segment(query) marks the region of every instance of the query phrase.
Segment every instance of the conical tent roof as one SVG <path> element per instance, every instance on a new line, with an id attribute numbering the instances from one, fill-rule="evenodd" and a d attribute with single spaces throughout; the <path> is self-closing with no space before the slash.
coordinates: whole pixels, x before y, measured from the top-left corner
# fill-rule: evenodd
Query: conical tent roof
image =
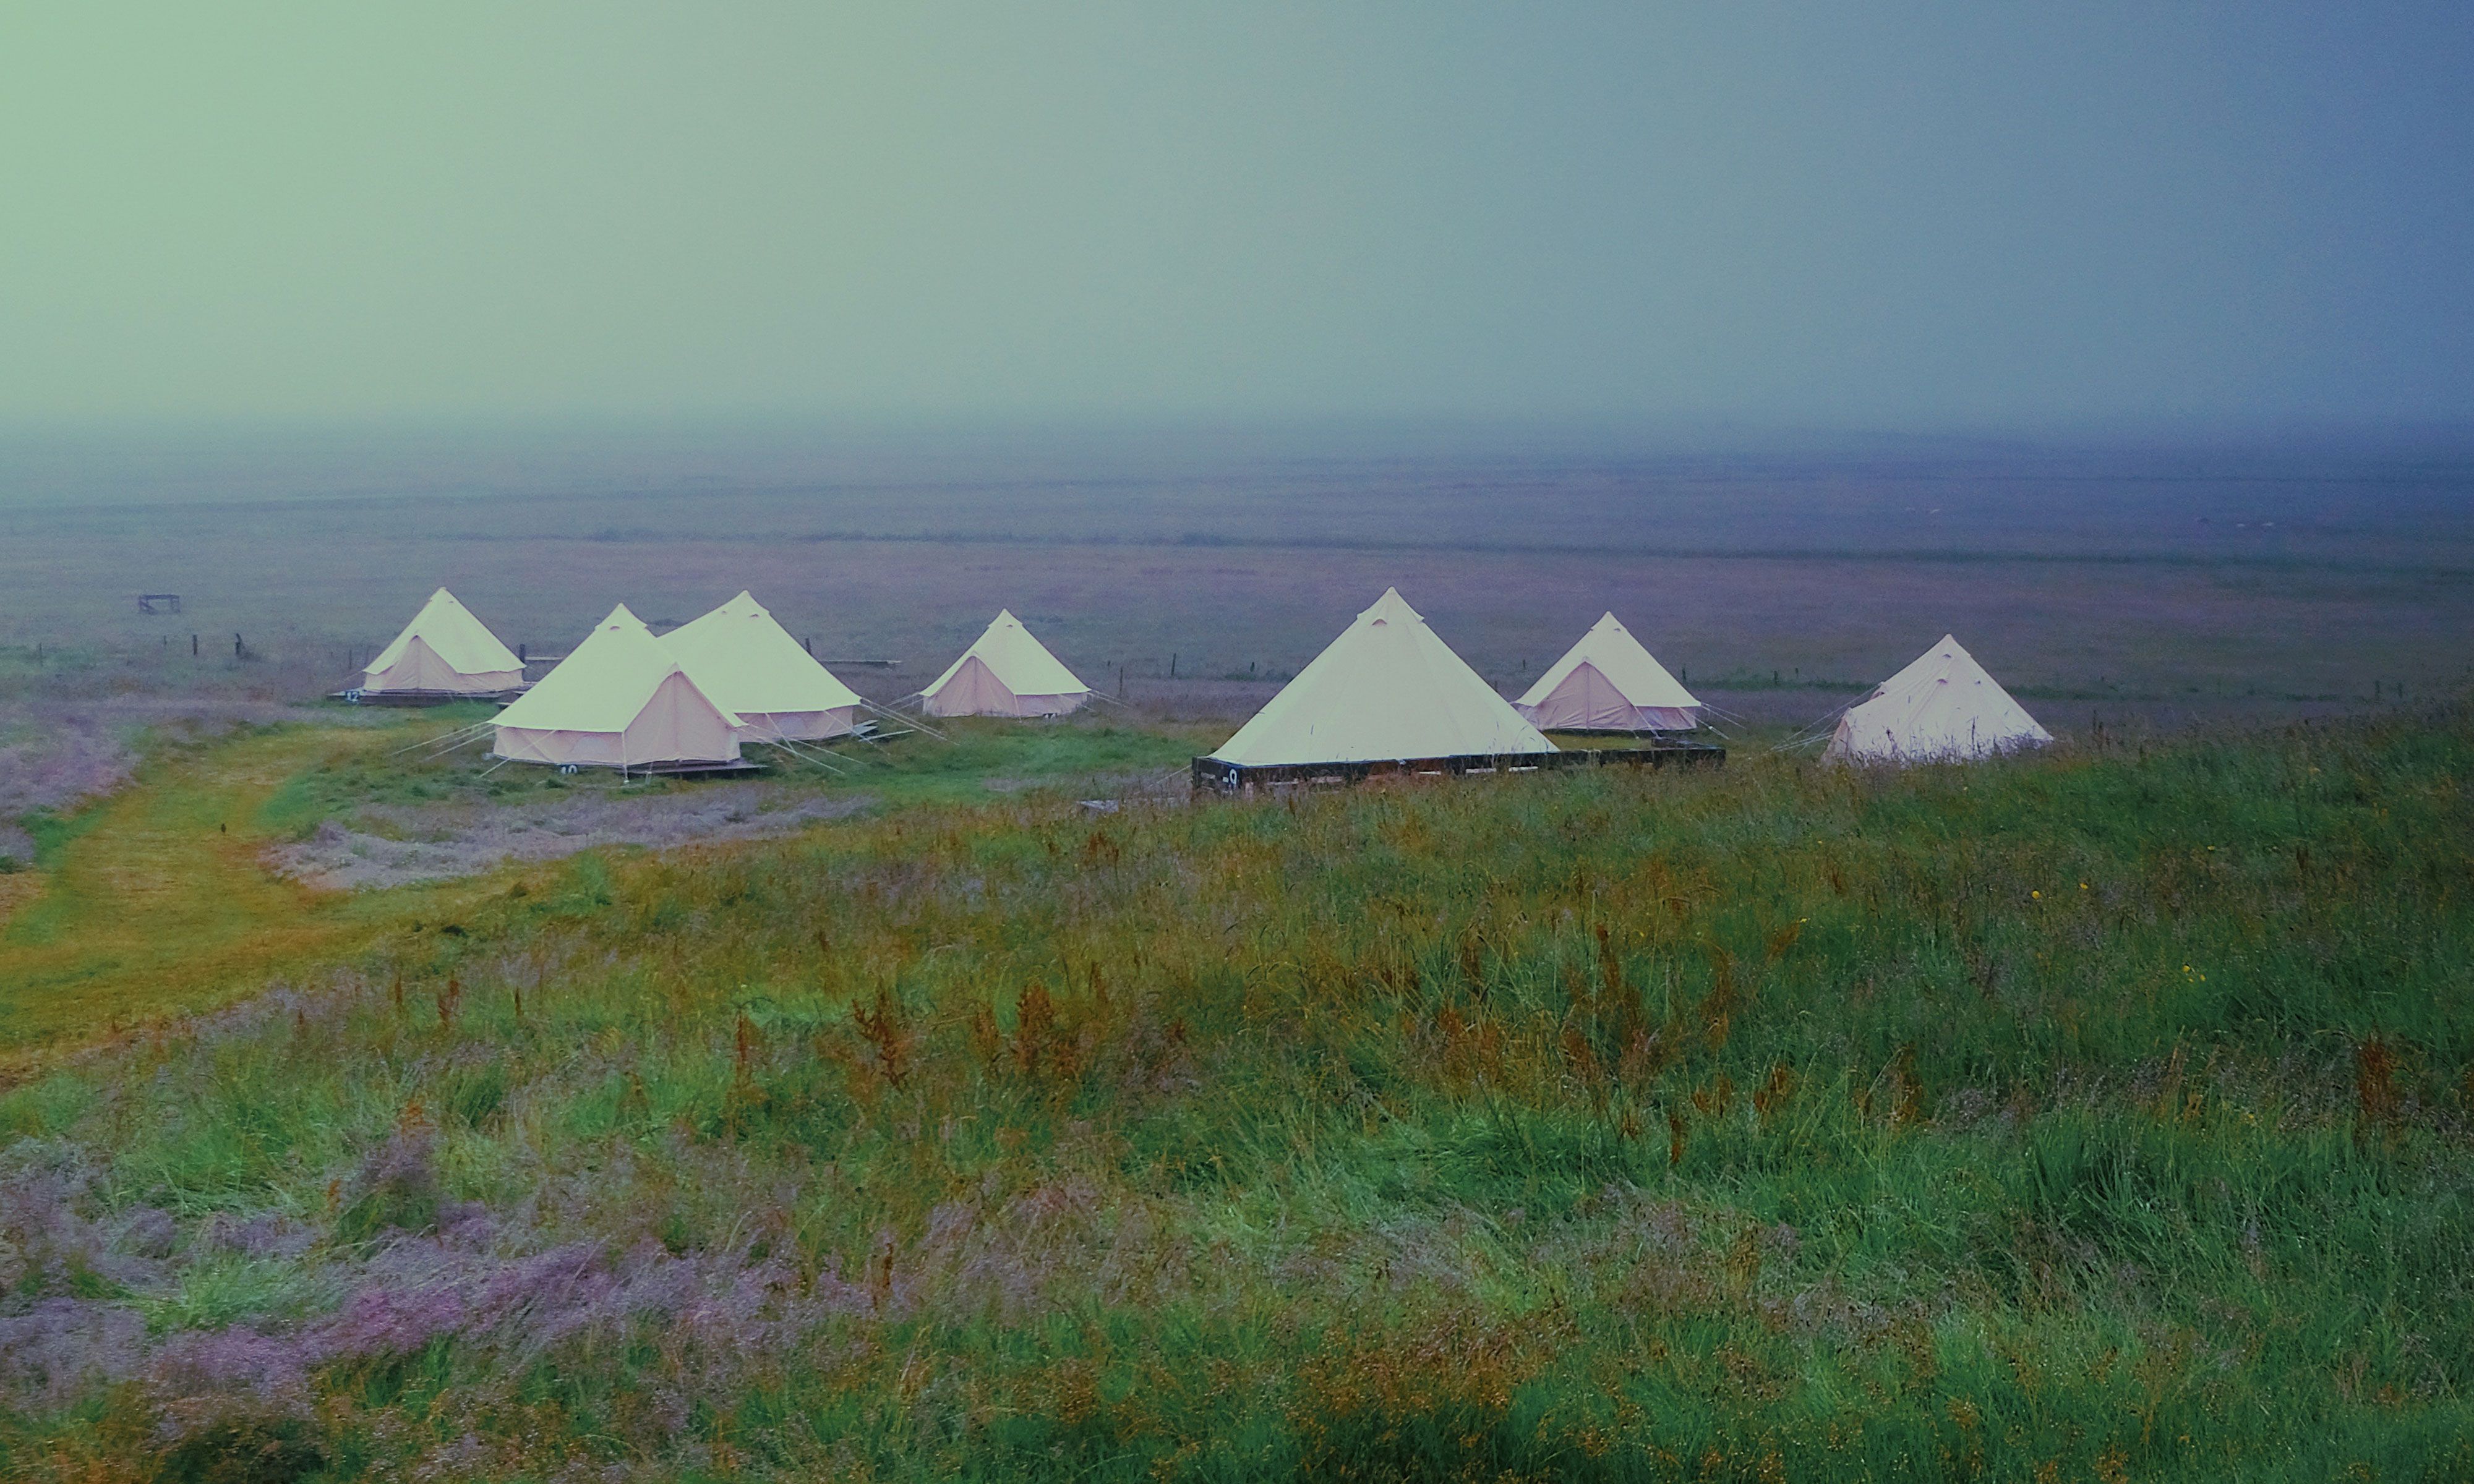
<path id="1" fill-rule="evenodd" d="M 1517 710 L 1540 726 L 1594 727 L 1687 727 L 1696 724 L 1701 704 L 1638 641 L 1610 610 L 1515 704 Z"/>
<path id="2" fill-rule="evenodd" d="M 859 706 L 861 699 L 809 654 L 749 592 L 743 591 L 728 603 L 660 637 L 710 698 L 728 709 L 746 715 L 819 712 Z"/>
<path id="3" fill-rule="evenodd" d="M 1435 634 L 1395 588 L 1389 588 L 1211 757 L 1240 767 L 1553 753 L 1557 749 Z"/>
<path id="4" fill-rule="evenodd" d="M 1962 760 L 2050 742 L 2051 736 L 1951 634 L 1887 681 L 1842 717 L 1825 755 L 1860 760 Z"/>
<path id="5" fill-rule="evenodd" d="M 1007 610 L 1002 610 L 985 631 L 951 666 L 920 693 L 933 705 L 940 693 L 975 660 L 1003 688 L 1017 697 L 1083 697 L 1091 691 Z"/>
<path id="6" fill-rule="evenodd" d="M 679 660 L 624 604 L 620 604 L 546 676 L 494 719 L 501 726 L 568 730 L 620 730 L 633 721 L 657 687 L 672 674 L 684 672 Z M 730 715 L 716 702 L 713 709 Z"/>
<path id="7" fill-rule="evenodd" d="M 522 683 L 522 662 L 447 588 L 437 589 L 402 632 L 365 667 L 369 689 L 504 690 Z"/>

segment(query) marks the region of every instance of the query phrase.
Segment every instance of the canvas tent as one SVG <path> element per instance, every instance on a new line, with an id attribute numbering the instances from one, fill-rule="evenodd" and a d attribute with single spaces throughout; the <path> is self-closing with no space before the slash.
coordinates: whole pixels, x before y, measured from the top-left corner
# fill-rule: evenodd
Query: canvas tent
<path id="1" fill-rule="evenodd" d="M 368 696 L 489 696 L 521 689 L 523 683 L 522 662 L 447 589 L 438 588 L 406 627 L 364 670 L 359 691 Z"/>
<path id="2" fill-rule="evenodd" d="M 622 604 L 545 678 L 496 718 L 495 756 L 560 765 L 629 768 L 738 763 L 742 720 L 704 693 L 674 655 Z"/>
<path id="3" fill-rule="evenodd" d="M 942 674 L 920 693 L 924 710 L 935 716 L 987 715 L 1012 717 L 1058 715 L 1078 709 L 1092 693 L 1007 610 L 1002 610 L 985 632 Z"/>
<path id="4" fill-rule="evenodd" d="M 1230 739 L 1203 760 L 1242 768 L 1553 754 L 1557 749 L 1449 648 L 1394 588 L 1388 589 Z"/>
<path id="5" fill-rule="evenodd" d="M 1868 698 L 1843 714 L 1824 756 L 1850 760 L 1901 762 L 1971 759 L 2050 742 L 2053 738 L 1951 635 L 1879 686 Z"/>
<path id="6" fill-rule="evenodd" d="M 660 637 L 709 698 L 742 719 L 745 741 L 817 740 L 851 733 L 861 699 L 821 665 L 746 591 L 732 601 Z"/>
<path id="7" fill-rule="evenodd" d="M 1636 731 L 1690 730 L 1698 725 L 1701 704 L 1656 659 L 1610 611 L 1515 704 L 1515 708 L 1540 730 Z"/>

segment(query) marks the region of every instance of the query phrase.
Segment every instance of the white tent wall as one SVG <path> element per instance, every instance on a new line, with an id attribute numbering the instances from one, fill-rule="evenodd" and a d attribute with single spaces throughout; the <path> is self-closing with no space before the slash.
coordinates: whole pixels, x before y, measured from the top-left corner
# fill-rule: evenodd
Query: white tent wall
<path id="1" fill-rule="evenodd" d="M 858 719 L 856 706 L 813 711 L 776 712 L 739 712 L 745 727 L 742 735 L 751 741 L 822 741 L 849 734 L 856 729 Z"/>
<path id="2" fill-rule="evenodd" d="M 559 765 L 622 767 L 679 762 L 723 762 L 740 760 L 739 733 L 681 672 L 665 679 L 624 730 L 542 730 L 502 726 L 497 729 L 497 755 Z"/>
<path id="3" fill-rule="evenodd" d="M 1697 708 L 1637 706 L 1591 662 L 1584 661 L 1574 667 L 1547 695 L 1533 704 L 1517 704 L 1515 708 L 1541 730 L 1685 730 L 1698 726 Z"/>
<path id="4" fill-rule="evenodd" d="M 977 715 L 1023 719 L 1068 714 L 1087 703 L 1090 692 L 1042 695 L 1016 695 L 978 656 L 968 656 L 932 694 L 923 694 L 922 708 L 928 714 L 943 718 Z"/>
<path id="5" fill-rule="evenodd" d="M 667 676 L 622 735 L 624 763 L 652 760 L 731 761 L 740 759 L 739 729 L 733 726 L 729 714 L 718 710 L 684 672 Z"/>
<path id="6" fill-rule="evenodd" d="M 406 639 L 393 661 L 383 670 L 367 670 L 360 689 L 378 692 L 407 691 L 484 695 L 519 688 L 523 682 L 522 669 L 461 673 L 417 634 Z"/>
<path id="7" fill-rule="evenodd" d="M 974 655 L 965 656 L 941 684 L 922 694 L 922 709 L 931 716 L 947 717 L 985 714 L 1020 716 L 1015 695 L 999 682 L 983 661 Z"/>

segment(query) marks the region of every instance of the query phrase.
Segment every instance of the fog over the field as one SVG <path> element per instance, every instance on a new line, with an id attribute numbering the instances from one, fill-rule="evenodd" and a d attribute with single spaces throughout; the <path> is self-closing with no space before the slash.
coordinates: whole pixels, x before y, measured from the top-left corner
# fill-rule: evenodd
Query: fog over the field
<path id="1" fill-rule="evenodd" d="M 968 419 L 1454 417 L 1938 429 L 2464 419 L 2474 406 L 2474 10 L 2461 4 L 2241 3 L 2184 5 L 1020 5 L 13 6 L 0 22 L 0 422 L 682 416 Z"/>

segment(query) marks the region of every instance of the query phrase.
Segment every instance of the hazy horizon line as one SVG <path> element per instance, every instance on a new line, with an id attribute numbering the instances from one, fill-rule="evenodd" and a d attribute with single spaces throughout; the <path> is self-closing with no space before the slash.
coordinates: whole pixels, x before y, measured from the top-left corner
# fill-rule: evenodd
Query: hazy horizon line
<path id="1" fill-rule="evenodd" d="M 446 440 L 482 442 L 592 438 L 643 444 L 745 439 L 900 444 L 926 439 L 1082 443 L 1167 439 L 1360 446 L 1412 441 L 1452 447 L 1533 451 L 1539 443 L 1642 453 L 1754 453 L 1800 446 L 1816 451 L 1846 445 L 1967 445 L 2029 452 L 2433 444 L 2474 446 L 2474 419 L 2292 417 L 2123 419 L 2051 422 L 1830 423 L 1727 417 L 1547 417 L 1433 414 L 1296 415 L 1107 414 L 1038 416 L 982 413 L 899 416 L 827 412 L 656 413 L 614 410 L 531 413 L 57 418 L 0 418 L 0 447 L 136 440 L 148 443 Z"/>

